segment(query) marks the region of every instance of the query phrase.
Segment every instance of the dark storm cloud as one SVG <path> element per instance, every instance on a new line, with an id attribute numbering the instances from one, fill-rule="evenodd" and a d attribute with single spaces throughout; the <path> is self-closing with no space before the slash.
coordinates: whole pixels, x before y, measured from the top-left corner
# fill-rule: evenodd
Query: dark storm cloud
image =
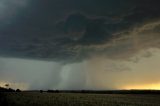
<path id="1" fill-rule="evenodd" d="M 73 14 L 69 15 L 67 19 L 62 23 L 63 22 L 58 23 L 57 27 L 58 26 L 60 26 L 59 24 L 61 24 L 61 27 L 58 28 L 60 28 L 59 30 L 60 32 L 64 32 L 64 36 L 65 34 L 69 39 L 73 41 L 70 43 L 76 43 L 84 45 L 89 44 L 93 44 L 102 43 L 108 39 L 106 38 L 110 38 L 111 36 L 110 32 L 113 30 L 108 31 L 110 30 L 107 31 L 107 26 L 106 24 L 110 23 L 111 20 L 103 18 L 99 18 L 93 19 L 95 18 L 90 18 L 82 14 L 75 13 L 77 14 Z"/>
<path id="2" fill-rule="evenodd" d="M 32 58 L 42 59 L 57 60 L 68 59 L 72 60 L 87 57 L 92 51 L 97 52 L 98 49 L 93 47 L 90 51 L 86 49 L 86 46 L 98 45 L 98 46 L 109 43 L 111 40 L 124 35 L 116 34 L 126 32 L 131 29 L 137 25 L 140 25 L 155 19 L 159 19 L 159 11 L 160 9 L 158 0 L 140 0 L 142 1 L 134 0 L 123 0 L 119 1 L 115 0 L 57 0 L 46 0 L 48 1 L 40 0 L 36 0 L 28 2 L 28 7 L 18 12 L 15 17 L 8 20 L 0 20 L 6 27 L 0 26 L 0 52 L 2 56 L 6 56 Z M 106 48 L 112 52 L 113 48 Z"/>
<path id="3" fill-rule="evenodd" d="M 0 0 L 0 85 L 7 83 L 14 85 L 17 89 L 21 85 L 26 85 L 21 89 L 124 89 L 126 85 L 131 85 L 135 82 L 140 85 L 159 82 L 159 66 L 160 38 L 159 34 L 160 29 L 159 0 Z M 41 60 L 48 60 L 46 61 L 39 61 Z"/>

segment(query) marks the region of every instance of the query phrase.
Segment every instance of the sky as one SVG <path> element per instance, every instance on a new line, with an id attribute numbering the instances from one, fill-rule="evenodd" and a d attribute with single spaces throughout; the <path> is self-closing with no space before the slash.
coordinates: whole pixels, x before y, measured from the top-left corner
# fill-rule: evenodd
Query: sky
<path id="1" fill-rule="evenodd" d="M 11 87 L 15 89 L 19 88 L 23 90 L 36 89 L 42 89 L 46 90 L 50 89 L 71 90 L 79 90 L 83 89 L 92 90 L 133 89 L 160 89 L 160 23 L 160 6 L 159 8 L 160 1 L 156 0 L 44 0 L 0 0 L 0 86 L 5 87 L 6 82 Z"/>

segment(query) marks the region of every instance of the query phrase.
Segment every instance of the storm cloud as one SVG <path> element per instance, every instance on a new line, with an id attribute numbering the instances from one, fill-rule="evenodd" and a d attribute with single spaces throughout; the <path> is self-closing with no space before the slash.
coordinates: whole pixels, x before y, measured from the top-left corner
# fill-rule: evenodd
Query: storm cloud
<path id="1" fill-rule="evenodd" d="M 25 0 L 21 1 L 16 0 L 10 1 L 9 0 L 5 2 L 2 0 L 1 3 L 8 11 L 13 9 L 8 5 L 15 5 L 15 7 L 19 13 L 15 14 L 16 19 L 12 19 L 0 20 L 0 21 L 7 25 L 4 29 L 3 25 L 0 29 L 1 37 L 1 55 L 14 56 L 19 57 L 34 58 L 53 59 L 61 60 L 68 57 L 74 59 L 80 50 L 75 50 L 74 45 L 82 45 L 82 47 L 88 45 L 98 45 L 106 43 L 122 35 L 116 33 L 121 33 L 129 30 L 133 28 L 137 25 L 145 24 L 143 23 L 159 18 L 158 13 L 159 9 L 158 2 L 154 0 L 152 1 L 148 0 L 148 1 L 144 3 L 141 1 L 125 1 L 127 0 L 119 1 L 115 1 L 107 0 L 98 1 L 94 0 L 76 1 L 72 0 L 68 1 L 60 0 L 61 1 L 53 0 L 55 1 L 50 0 L 44 1 L 40 0 L 36 1 L 28 1 L 28 5 Z M 19 11 L 18 8 L 23 8 L 25 3 L 29 6 L 22 10 L 24 11 Z M 81 58 L 85 57 L 88 53 L 84 53 Z M 7 10 L 1 10 L 1 14 Z M 9 25 L 8 26 L 8 21 L 11 21 Z"/>
<path id="2" fill-rule="evenodd" d="M 0 57 L 1 55 L 0 68 L 1 80 L 9 81 L 7 78 L 11 73 L 12 68 L 18 77 L 12 79 L 19 80 L 25 83 L 31 83 L 30 88 L 35 89 L 40 88 L 45 89 L 49 88 L 66 89 L 104 89 L 102 88 L 111 89 L 116 89 L 118 88 L 114 81 L 118 81 L 113 78 L 122 73 L 128 73 L 128 77 L 133 69 L 132 67 L 142 61 L 144 57 L 149 59 L 155 56 L 154 50 L 159 51 L 160 46 L 160 15 L 159 13 L 160 9 L 158 0 L 44 0 L 0 0 Z M 35 77 L 32 77 L 30 81 L 29 79 L 21 76 L 26 72 L 29 76 L 34 73 Z M 42 78 L 44 82 L 40 82 L 42 74 L 46 74 L 47 78 Z M 77 76 L 81 75 L 72 79 L 69 76 Z M 16 61 L 15 63 L 11 63 L 8 61 Z M 104 87 L 105 82 L 109 85 Z M 101 65 L 106 62 L 107 65 Z M 139 69 L 135 69 L 137 73 Z M 14 77 L 14 73 L 10 77 Z M 124 79 L 118 83 L 122 83 Z M 98 76 L 103 76 L 102 79 Z M 112 74 L 117 72 L 119 74 Z M 150 74 L 148 71 L 146 75 Z M 82 66 L 85 69 L 81 69 Z M 108 70 L 106 71 L 100 71 L 102 70 Z M 143 75 L 143 70 L 141 75 Z"/>

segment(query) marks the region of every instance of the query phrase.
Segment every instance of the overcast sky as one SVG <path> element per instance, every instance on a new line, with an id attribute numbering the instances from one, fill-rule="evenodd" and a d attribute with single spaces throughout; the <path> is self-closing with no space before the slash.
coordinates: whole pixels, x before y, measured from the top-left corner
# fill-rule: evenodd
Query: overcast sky
<path id="1" fill-rule="evenodd" d="M 12 88 L 29 89 L 107 89 L 160 89 L 160 79 L 158 75 L 160 74 L 160 15 L 159 13 L 160 9 L 158 0 L 44 0 L 0 0 L 0 86 L 4 86 L 8 82 Z"/>

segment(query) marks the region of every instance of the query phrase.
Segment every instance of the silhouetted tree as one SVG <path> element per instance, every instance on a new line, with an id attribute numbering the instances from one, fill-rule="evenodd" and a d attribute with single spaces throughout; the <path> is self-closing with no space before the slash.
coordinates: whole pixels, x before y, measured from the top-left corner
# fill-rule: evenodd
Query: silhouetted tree
<path id="1" fill-rule="evenodd" d="M 9 86 L 9 84 L 5 84 L 5 87 L 8 88 Z"/>
<path id="2" fill-rule="evenodd" d="M 21 92 L 21 90 L 20 89 L 16 89 L 16 92 Z"/>
<path id="3" fill-rule="evenodd" d="M 59 90 L 55 90 L 55 93 L 59 93 L 60 91 Z"/>
<path id="4" fill-rule="evenodd" d="M 15 90 L 11 88 L 10 89 L 9 87 L 8 92 L 15 92 Z"/>
<path id="5" fill-rule="evenodd" d="M 43 93 L 43 90 L 40 90 L 40 93 Z"/>

